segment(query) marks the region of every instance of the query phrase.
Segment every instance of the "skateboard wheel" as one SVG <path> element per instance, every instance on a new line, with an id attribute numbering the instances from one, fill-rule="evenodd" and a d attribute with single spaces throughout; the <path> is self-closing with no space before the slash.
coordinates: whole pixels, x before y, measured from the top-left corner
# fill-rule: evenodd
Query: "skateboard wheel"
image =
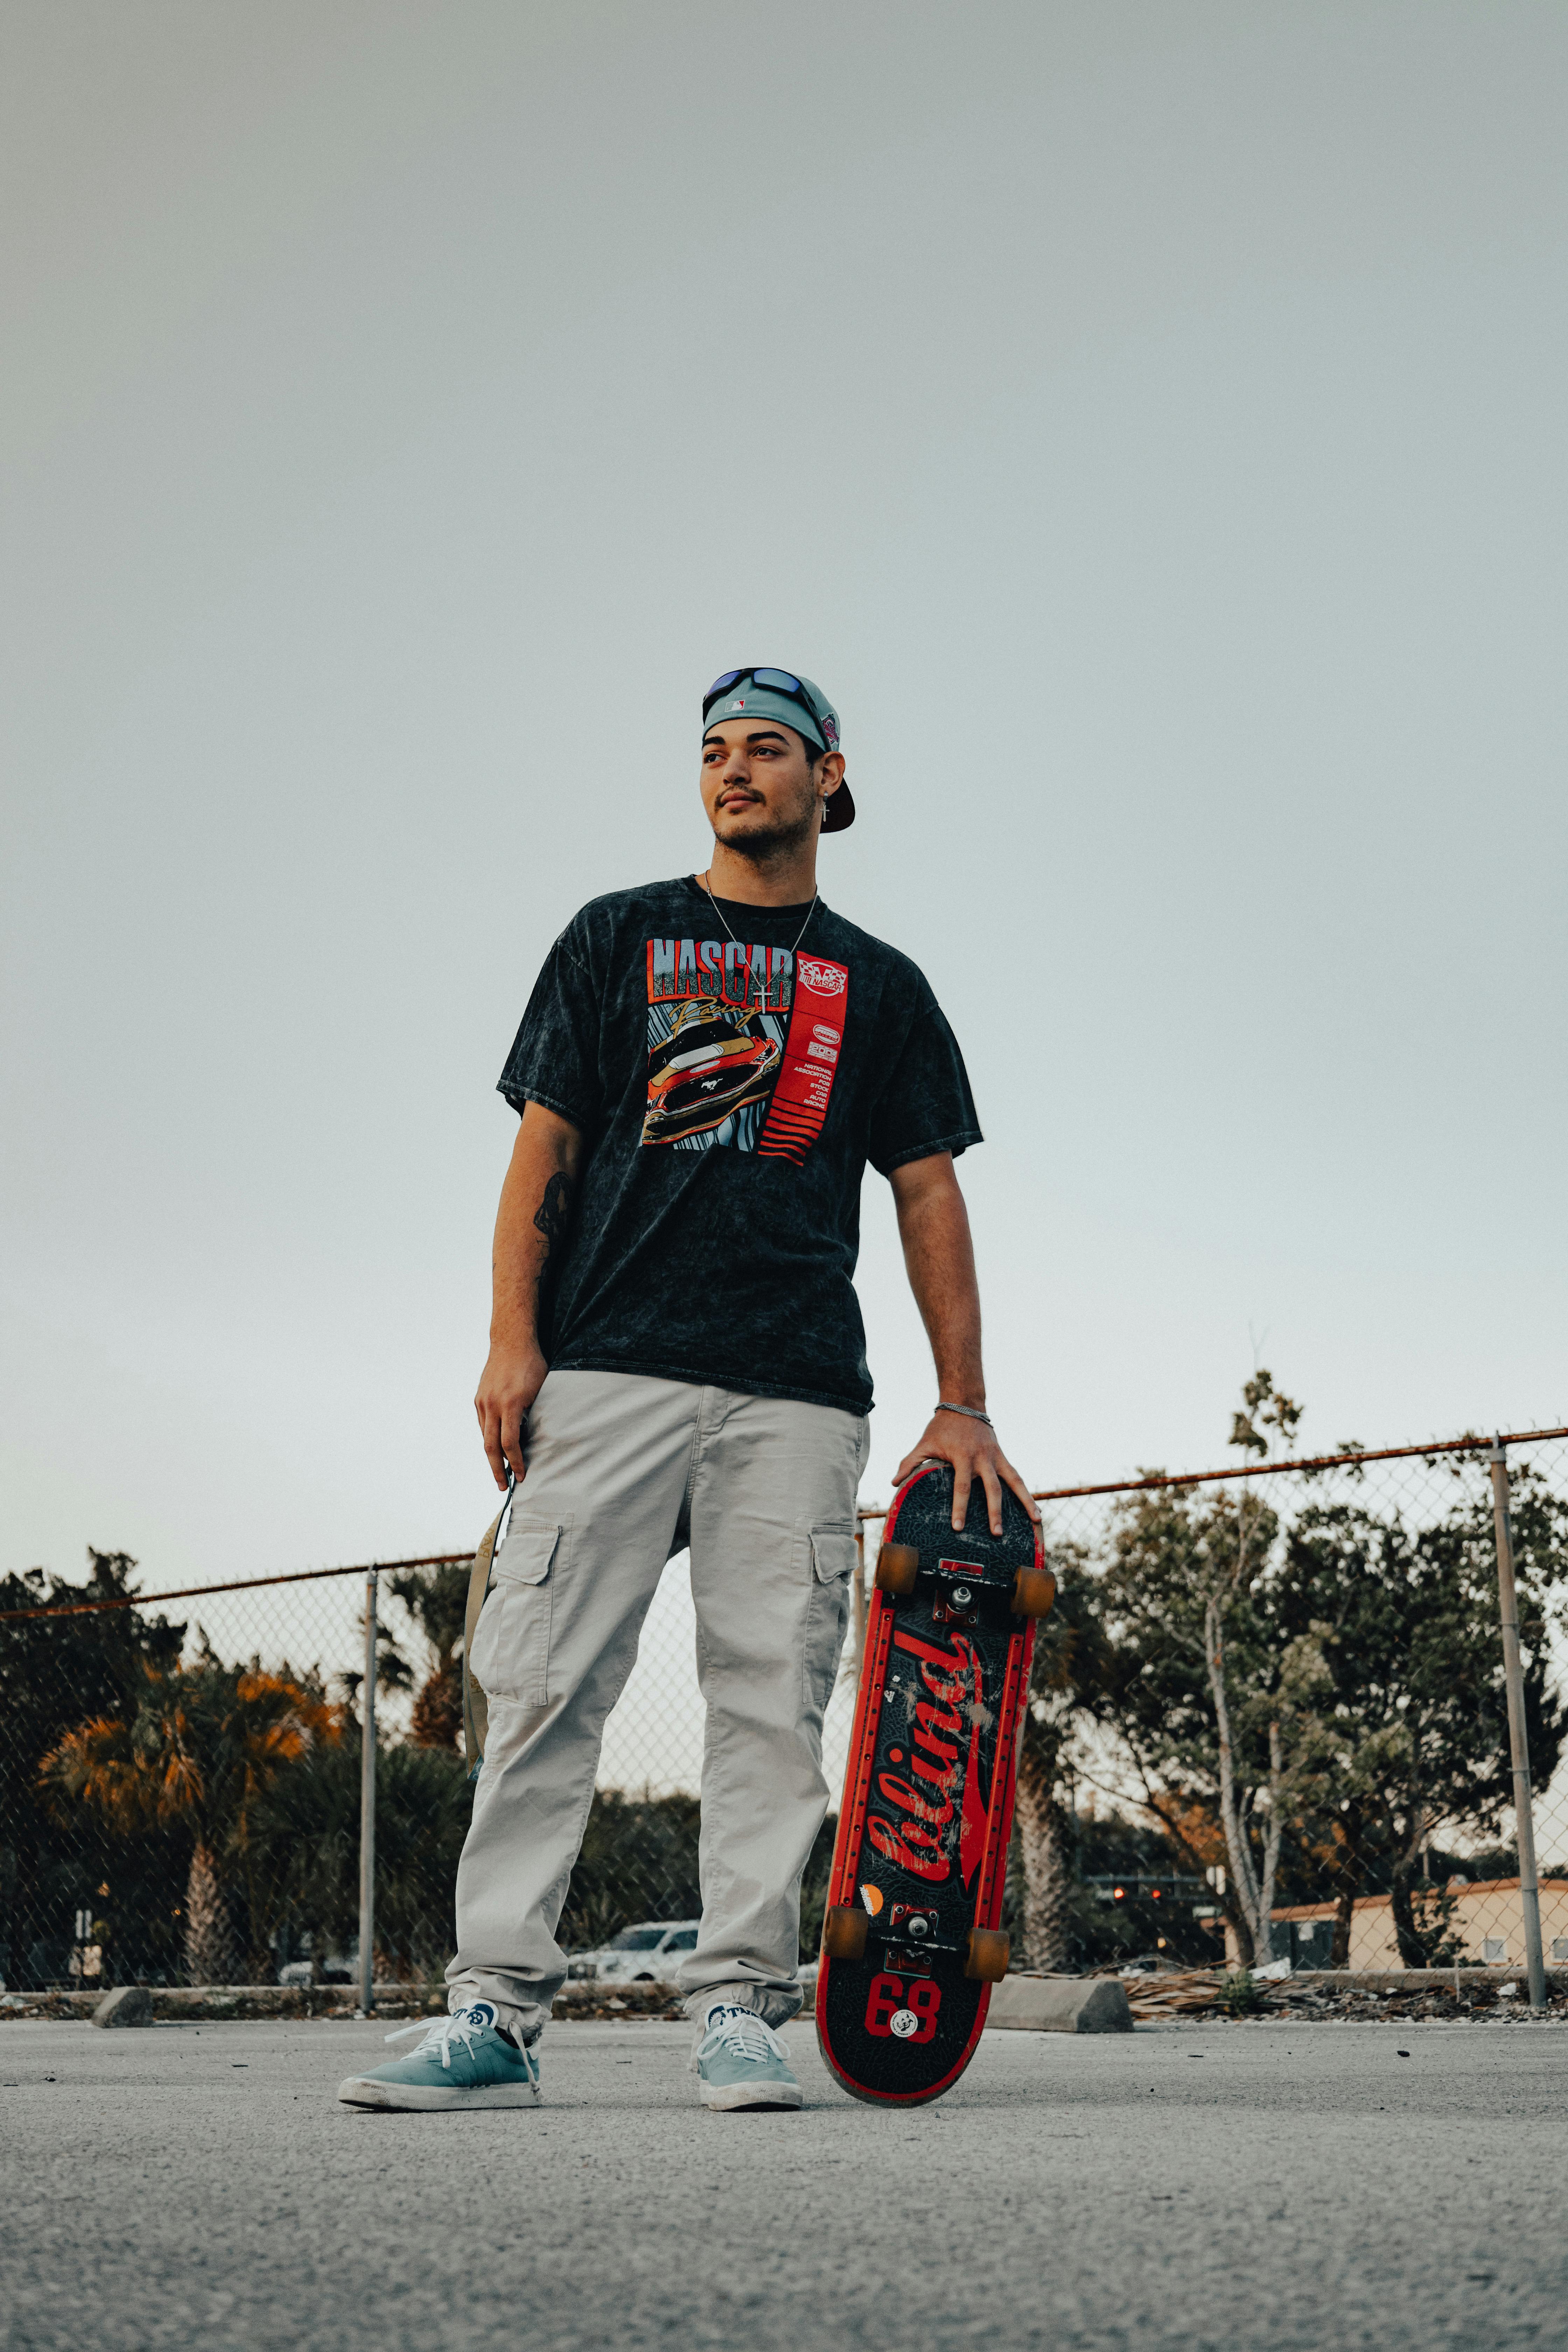
<path id="1" fill-rule="evenodd" d="M 914 1547 L 895 1543 L 883 1545 L 879 1553 L 874 1581 L 879 1589 L 898 1595 L 907 1595 L 914 1591 L 919 1570 L 920 1554 Z"/>
<path id="2" fill-rule="evenodd" d="M 967 1978 L 993 1982 L 1001 1980 L 1007 1973 L 1010 1957 L 1010 1937 L 1004 1931 L 975 1928 L 970 1931 L 966 1939 L 964 1965 L 964 1973 Z"/>
<path id="3" fill-rule="evenodd" d="M 1048 1614 L 1054 1604 L 1057 1591 L 1057 1580 L 1050 1570 L 1028 1568 L 1018 1570 L 1015 1579 L 1011 1607 L 1014 1613 L 1026 1618 L 1040 1619 Z"/>
<path id="4" fill-rule="evenodd" d="M 829 1906 L 825 1914 L 822 1944 L 824 1954 L 830 1958 L 856 1961 L 864 1956 L 868 1937 L 868 1917 L 865 1911 L 854 1906 Z"/>

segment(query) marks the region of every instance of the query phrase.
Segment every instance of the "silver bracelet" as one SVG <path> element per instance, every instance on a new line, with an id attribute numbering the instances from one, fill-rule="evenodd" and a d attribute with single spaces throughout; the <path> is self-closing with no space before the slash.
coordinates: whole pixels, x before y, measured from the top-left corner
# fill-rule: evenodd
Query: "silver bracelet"
<path id="1" fill-rule="evenodd" d="M 984 1412 L 945 1402 L 940 1402 L 935 1411 L 955 1413 L 976 1420 L 991 1427 L 994 1426 L 990 1415 Z"/>

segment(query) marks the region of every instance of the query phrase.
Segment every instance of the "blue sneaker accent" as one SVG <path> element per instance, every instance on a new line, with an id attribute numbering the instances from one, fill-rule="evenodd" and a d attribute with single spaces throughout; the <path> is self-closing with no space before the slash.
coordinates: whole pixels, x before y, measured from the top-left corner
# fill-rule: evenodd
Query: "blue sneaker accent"
<path id="1" fill-rule="evenodd" d="M 423 2110 L 531 2106 L 541 2100 L 539 2064 L 531 2049 L 519 2047 L 497 2030 L 494 2006 L 479 2000 L 445 2018 L 400 2029 L 384 2037 L 390 2043 L 419 2034 L 424 2037 L 415 2053 L 342 2082 L 337 2095 L 342 2103 L 382 2109 Z"/>
<path id="2" fill-rule="evenodd" d="M 779 2038 L 754 2011 L 735 2004 L 720 2004 L 709 2011 L 692 2063 L 700 2078 L 701 2105 L 718 2110 L 755 2109 L 799 2109 L 804 2096 Z"/>

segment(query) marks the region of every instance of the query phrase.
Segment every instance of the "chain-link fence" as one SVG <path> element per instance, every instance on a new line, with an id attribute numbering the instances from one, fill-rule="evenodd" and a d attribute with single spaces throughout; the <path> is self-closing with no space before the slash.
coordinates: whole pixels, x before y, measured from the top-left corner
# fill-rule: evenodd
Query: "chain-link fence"
<path id="1" fill-rule="evenodd" d="M 136 1591 L 135 1562 L 95 1552 L 86 1587 L 33 1573 L 0 1580 L 0 1990 L 77 1990 L 125 1983 L 361 1982 L 362 1853 L 373 1823 L 374 1971 L 377 1981 L 427 1982 L 441 1975 L 451 1950 L 454 1876 L 472 1801 L 462 1747 L 461 1655 L 468 1555 L 161 1594 Z M 616 1960 L 616 1970 L 661 1975 L 700 1911 L 698 1853 L 703 1711 L 696 1677 L 693 1608 L 682 1558 L 667 1568 L 642 1633 L 637 1664 L 606 1727 L 597 1790 L 559 1934 L 577 1955 L 619 1938 L 651 1954 Z M 826 1771 L 835 1789 L 842 1780 L 855 1692 L 848 1660 L 824 1727 Z M 807 1870 L 802 1940 L 815 1945 L 830 1855 L 829 1826 Z M 374 1795 L 365 1802 L 367 1620 L 374 1622 Z"/>
<path id="2" fill-rule="evenodd" d="M 1501 1462 L 1488 1442 L 1142 1481 L 1043 1496 L 1047 1546 L 1062 1593 L 1042 1633 L 1021 1769 L 1008 1910 L 1016 1963 L 1041 1968 L 1431 1969 L 1568 1968 L 1568 1806 L 1563 1608 L 1568 1591 L 1568 1430 L 1510 1439 Z M 162 1594 L 137 1591 L 132 1561 L 95 1553 L 86 1588 L 34 1573 L 0 1580 L 0 1975 L 11 1989 L 362 1980 L 361 1903 L 373 1895 L 375 1979 L 429 1982 L 450 1954 L 453 1878 L 472 1799 L 460 1751 L 464 1556 Z M 644 1629 L 637 1668 L 607 1726 L 598 1790 L 560 1934 L 578 1956 L 620 1941 L 614 1974 L 668 1976 L 697 1917 L 702 1713 L 684 1561 L 668 1568 Z M 867 1513 L 853 1637 L 825 1727 L 829 1786 L 841 1785 L 879 1514 Z M 1513 1742 L 1500 1600 L 1499 1486 L 1506 1482 L 1519 1633 Z M 803 1953 L 816 1948 L 834 1824 L 828 1817 L 803 1887 Z M 374 1591 L 374 1775 L 365 1774 L 367 1623 Z M 1538 1874 L 1520 1809 L 1516 1767 L 1532 1778 Z M 1273 1442 L 1264 1408 L 1250 1443 Z"/>
<path id="3" fill-rule="evenodd" d="M 1036 1967 L 1394 1971 L 1505 1968 L 1540 1991 L 1540 1966 L 1568 1968 L 1568 1775 L 1564 1615 L 1568 1581 L 1568 1433 L 1303 1461 L 1244 1458 L 1251 1467 L 1043 1496 L 1047 1548 L 1061 1580 L 1061 1601 L 1039 1639 L 1032 1718 L 1023 1744 L 1012 1902 L 1016 1950 Z M 1259 1451 L 1277 1437 L 1265 1411 L 1237 1420 Z"/>

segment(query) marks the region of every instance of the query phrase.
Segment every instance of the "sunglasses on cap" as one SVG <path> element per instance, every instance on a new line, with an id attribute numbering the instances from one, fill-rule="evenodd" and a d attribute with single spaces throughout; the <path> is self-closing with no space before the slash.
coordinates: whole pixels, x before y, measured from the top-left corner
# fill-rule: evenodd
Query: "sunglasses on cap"
<path id="1" fill-rule="evenodd" d="M 714 702 L 730 692 L 742 678 L 750 677 L 757 687 L 798 701 L 821 729 L 821 716 L 812 697 L 800 679 L 790 673 L 773 667 L 742 667 L 722 674 L 711 685 L 703 698 L 702 711 L 704 722 Z"/>

